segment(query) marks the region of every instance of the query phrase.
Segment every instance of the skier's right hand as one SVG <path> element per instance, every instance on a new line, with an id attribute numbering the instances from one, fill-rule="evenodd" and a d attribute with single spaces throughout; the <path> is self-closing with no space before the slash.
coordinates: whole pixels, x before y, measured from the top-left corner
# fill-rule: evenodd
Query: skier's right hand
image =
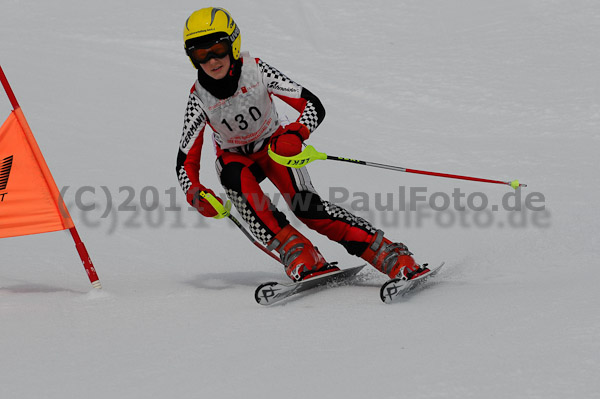
<path id="1" fill-rule="evenodd" d="M 201 184 L 193 184 L 187 192 L 186 197 L 188 203 L 199 211 L 203 216 L 208 217 L 212 217 L 217 216 L 218 212 L 208 201 L 200 195 L 201 191 L 207 194 L 210 194 L 218 200 L 222 204 L 224 203 L 212 190 L 207 188 Z"/>
<path id="2" fill-rule="evenodd" d="M 270 140 L 270 147 L 272 151 L 279 155 L 287 157 L 293 156 L 299 154 L 302 150 L 302 143 L 309 137 L 310 133 L 309 129 L 303 124 L 298 122 L 294 122 L 284 127 L 280 134 L 276 133 Z"/>

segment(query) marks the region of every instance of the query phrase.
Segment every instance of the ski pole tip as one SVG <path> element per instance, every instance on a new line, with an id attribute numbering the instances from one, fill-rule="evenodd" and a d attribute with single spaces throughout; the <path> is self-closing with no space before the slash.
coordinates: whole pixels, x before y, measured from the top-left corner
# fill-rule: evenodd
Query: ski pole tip
<path id="1" fill-rule="evenodd" d="M 509 183 L 509 184 L 512 188 L 516 190 L 517 188 L 522 187 L 527 187 L 527 185 L 525 184 L 520 183 L 519 180 L 514 180 Z"/>

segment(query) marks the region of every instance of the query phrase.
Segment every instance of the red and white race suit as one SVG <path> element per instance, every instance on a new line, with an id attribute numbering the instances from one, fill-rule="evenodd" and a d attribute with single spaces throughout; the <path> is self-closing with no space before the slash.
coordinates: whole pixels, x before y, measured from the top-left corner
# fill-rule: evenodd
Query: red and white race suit
<path id="1" fill-rule="evenodd" d="M 272 96 L 276 96 L 299 112 L 297 121 L 307 126 L 311 133 L 319 126 L 325 115 L 325 111 L 319 99 L 309 91 L 260 59 L 243 54 L 242 64 L 237 91 L 230 97 L 223 99 L 216 98 L 197 81 L 191 91 L 186 110 L 176 169 L 181 187 L 186 194 L 192 185 L 199 184 L 200 158 L 205 128 L 208 124 L 212 129 L 217 158 L 216 169 L 227 195 L 249 227 L 254 236 L 266 245 L 289 222 L 283 213 L 276 208 L 260 187 L 260 182 L 267 178 L 276 186 L 295 215 L 310 228 L 343 245 L 349 253 L 360 256 L 375 237 L 376 230 L 370 223 L 338 206 L 322 199 L 315 191 L 306 168 L 297 169 L 284 167 L 270 159 L 267 152 L 269 138 L 283 131 Z"/>

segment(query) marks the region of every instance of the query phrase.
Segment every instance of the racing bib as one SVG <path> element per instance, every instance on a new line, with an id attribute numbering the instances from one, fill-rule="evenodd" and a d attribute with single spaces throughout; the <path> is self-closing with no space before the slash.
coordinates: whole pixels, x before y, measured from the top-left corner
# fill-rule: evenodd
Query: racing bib
<path id="1" fill-rule="evenodd" d="M 228 149 L 245 145 L 270 136 L 276 131 L 280 124 L 277 112 L 264 84 L 257 61 L 246 53 L 244 58 L 237 90 L 233 96 L 222 100 L 215 97 L 206 90 L 196 81 L 195 88 L 195 94 L 202 103 L 202 108 L 206 112 L 209 123 L 214 132 L 215 142 L 223 149 Z"/>

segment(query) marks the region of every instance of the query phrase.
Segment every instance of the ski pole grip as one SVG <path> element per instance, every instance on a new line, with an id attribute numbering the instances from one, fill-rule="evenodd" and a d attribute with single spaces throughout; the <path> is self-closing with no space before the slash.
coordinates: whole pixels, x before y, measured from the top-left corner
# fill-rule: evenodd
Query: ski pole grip
<path id="1" fill-rule="evenodd" d="M 223 204 L 216 198 L 210 193 L 204 191 L 200 191 L 199 194 L 202 198 L 209 202 L 212 207 L 217 211 L 217 215 L 214 216 L 215 219 L 221 219 L 229 216 L 231 208 L 231 201 L 227 200 L 225 204 Z"/>
<path id="2" fill-rule="evenodd" d="M 312 162 L 316 160 L 327 160 L 327 154 L 323 153 L 317 151 L 313 146 L 309 145 L 300 153 L 296 155 L 287 157 L 278 154 L 271 150 L 271 146 L 269 144 L 268 152 L 269 156 L 276 162 L 287 167 L 301 168 Z"/>

